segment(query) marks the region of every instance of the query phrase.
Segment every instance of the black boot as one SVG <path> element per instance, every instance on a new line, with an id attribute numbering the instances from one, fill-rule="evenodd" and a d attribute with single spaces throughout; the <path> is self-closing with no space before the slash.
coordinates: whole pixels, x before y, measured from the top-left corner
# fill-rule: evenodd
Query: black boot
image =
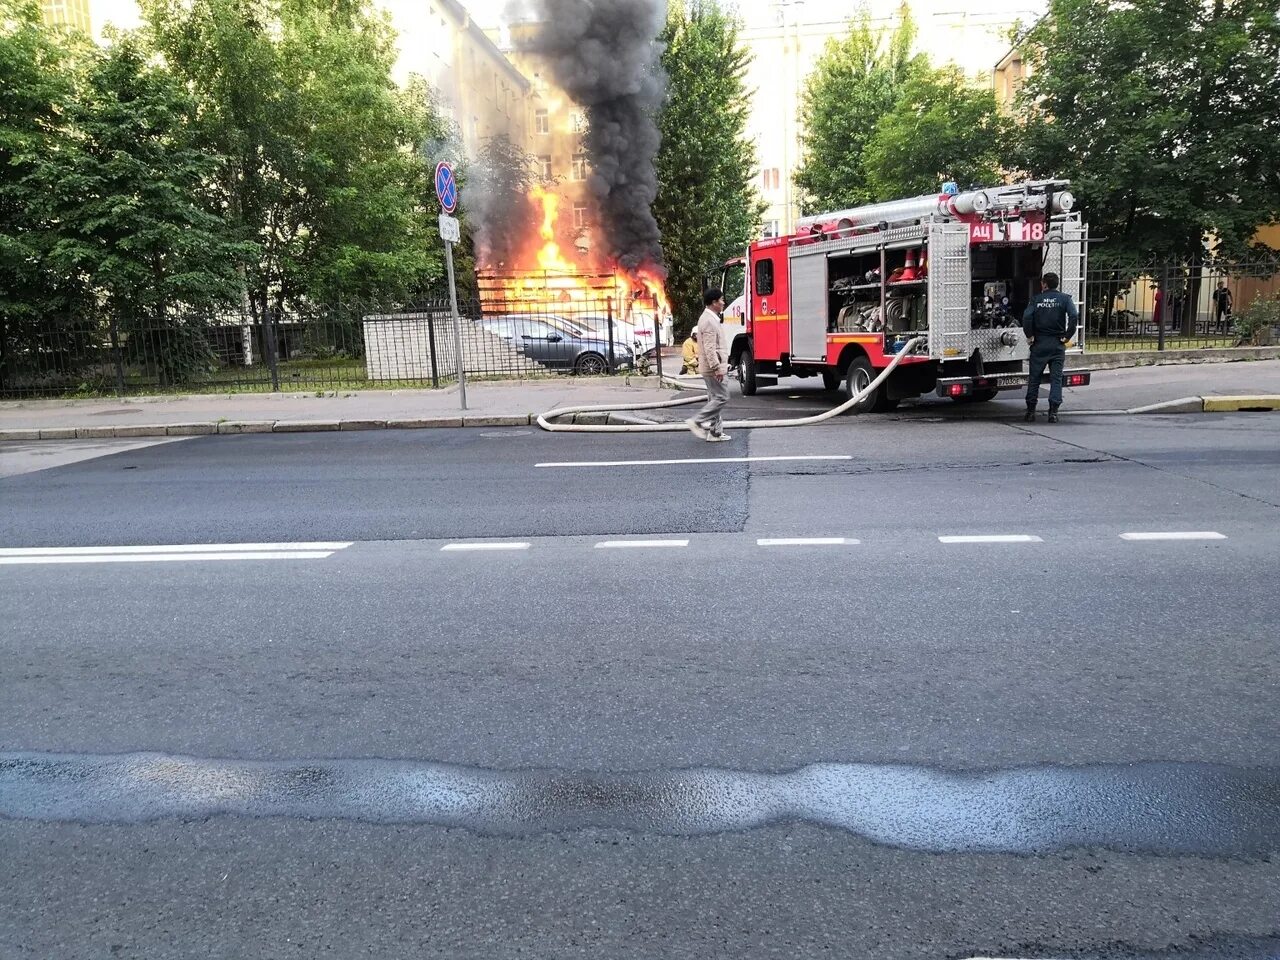
<path id="1" fill-rule="evenodd" d="M 1058 405 L 1050 405 L 1047 420 L 1050 423 L 1057 423 L 1059 420 L 1057 410 L 1058 412 Z"/>
<path id="2" fill-rule="evenodd" d="M 1024 418 L 1024 422 L 1035 422 L 1036 414 L 1036 406 L 1033 404 L 1028 404 Z"/>

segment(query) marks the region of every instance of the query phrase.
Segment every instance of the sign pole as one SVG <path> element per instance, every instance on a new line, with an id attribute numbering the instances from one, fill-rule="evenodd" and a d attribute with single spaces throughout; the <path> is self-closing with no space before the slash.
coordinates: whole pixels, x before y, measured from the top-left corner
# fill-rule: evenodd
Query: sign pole
<path id="1" fill-rule="evenodd" d="M 451 313 L 455 337 L 455 348 L 461 408 L 464 412 L 467 409 L 465 374 L 463 359 L 460 321 L 457 300 L 452 252 L 453 242 L 445 240 L 445 253 L 451 308 Z"/>
<path id="2" fill-rule="evenodd" d="M 454 330 L 455 352 L 461 408 L 464 412 L 467 408 L 465 375 L 460 318 L 458 309 L 452 249 L 453 244 L 460 240 L 460 224 L 452 215 L 457 207 L 459 196 L 457 183 L 452 165 L 445 160 L 437 164 L 435 175 L 435 189 L 443 211 L 439 219 L 440 236 L 444 242 L 452 321 Z"/>

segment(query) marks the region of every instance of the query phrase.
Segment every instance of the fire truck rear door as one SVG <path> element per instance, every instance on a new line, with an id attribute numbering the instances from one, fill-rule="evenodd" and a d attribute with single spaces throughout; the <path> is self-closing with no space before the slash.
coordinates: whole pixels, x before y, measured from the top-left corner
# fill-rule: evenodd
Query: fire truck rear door
<path id="1" fill-rule="evenodd" d="M 944 359 L 968 356 L 971 327 L 970 291 L 971 285 L 969 225 L 964 222 L 940 222 L 933 224 L 930 230 L 928 289 L 929 333 L 929 354 L 935 358 Z"/>
<path id="2" fill-rule="evenodd" d="M 822 361 L 826 360 L 828 295 L 827 258 L 825 253 L 804 253 L 790 257 L 790 306 L 791 358 L 796 359 Z"/>
<path id="3" fill-rule="evenodd" d="M 1042 272 L 1054 272 L 1060 276 L 1060 290 L 1073 298 L 1081 315 L 1074 344 L 1068 349 L 1068 353 L 1082 353 L 1084 349 L 1086 298 L 1085 284 L 1087 265 L 1087 226 L 1075 221 L 1053 223 L 1049 233 L 1049 240 L 1046 247 Z"/>

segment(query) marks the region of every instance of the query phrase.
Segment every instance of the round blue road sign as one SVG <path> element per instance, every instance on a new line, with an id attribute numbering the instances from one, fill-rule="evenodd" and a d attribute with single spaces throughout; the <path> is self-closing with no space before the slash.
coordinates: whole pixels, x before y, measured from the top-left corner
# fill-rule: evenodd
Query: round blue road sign
<path id="1" fill-rule="evenodd" d="M 435 173 L 435 187 L 438 198 L 446 214 L 451 214 L 456 210 L 458 198 L 458 191 L 452 165 L 445 161 L 441 161 L 437 166 Z"/>

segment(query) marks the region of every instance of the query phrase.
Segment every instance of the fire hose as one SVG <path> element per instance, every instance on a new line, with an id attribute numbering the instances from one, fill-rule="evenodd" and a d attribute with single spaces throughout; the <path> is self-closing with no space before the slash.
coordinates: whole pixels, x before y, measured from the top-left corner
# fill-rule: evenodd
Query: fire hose
<path id="1" fill-rule="evenodd" d="M 683 422 L 625 424 L 572 424 L 551 422 L 556 418 L 571 414 L 634 411 L 674 407 L 707 401 L 707 396 L 703 394 L 694 397 L 637 404 L 585 405 L 556 408 L 538 416 L 536 422 L 542 429 L 553 432 L 628 432 L 675 432 L 689 429 Z M 821 423 L 848 411 L 883 384 L 902 360 L 924 341 L 918 336 L 906 343 L 884 370 L 861 390 L 838 406 L 822 413 L 800 418 L 761 420 L 738 420 L 724 422 L 725 427 L 739 429 L 803 426 Z"/>

